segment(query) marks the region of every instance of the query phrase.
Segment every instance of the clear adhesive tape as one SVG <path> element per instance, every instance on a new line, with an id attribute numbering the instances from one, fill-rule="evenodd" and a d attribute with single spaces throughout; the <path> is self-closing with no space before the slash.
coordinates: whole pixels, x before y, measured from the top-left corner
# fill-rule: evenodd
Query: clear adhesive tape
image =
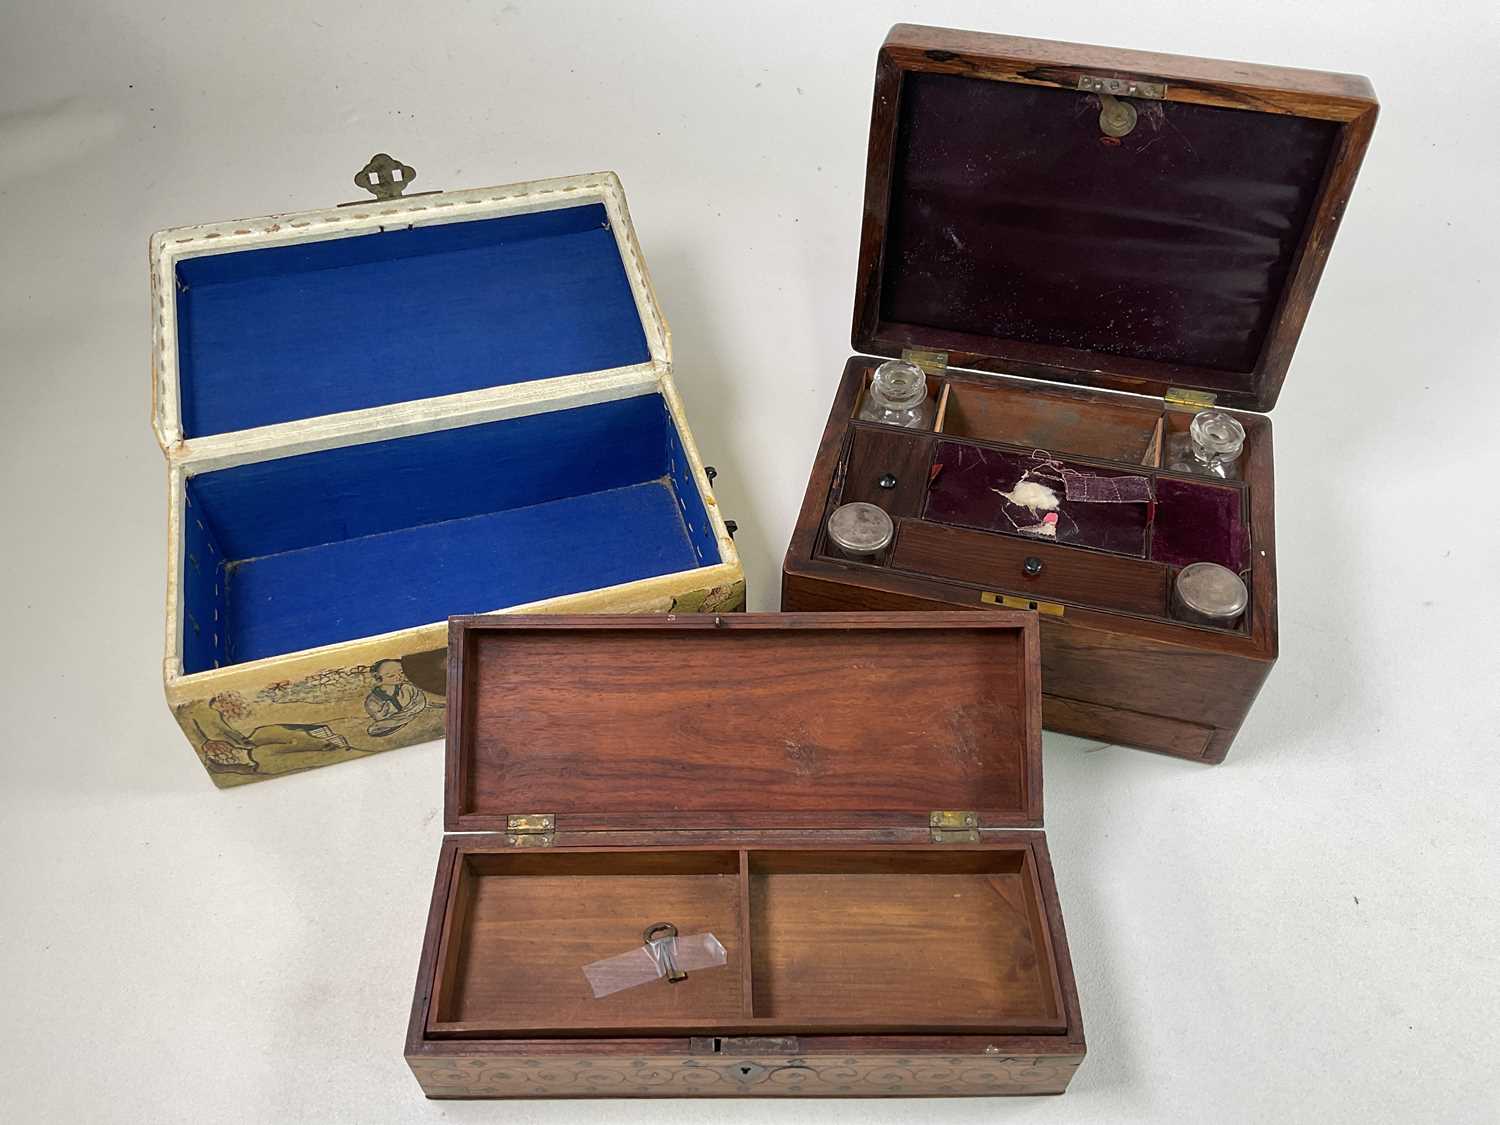
<path id="1" fill-rule="evenodd" d="M 649 983 L 667 976 L 672 966 L 685 973 L 725 965 L 727 960 L 726 950 L 711 932 L 658 938 L 620 955 L 592 962 L 582 967 L 595 999 L 630 988 Z"/>

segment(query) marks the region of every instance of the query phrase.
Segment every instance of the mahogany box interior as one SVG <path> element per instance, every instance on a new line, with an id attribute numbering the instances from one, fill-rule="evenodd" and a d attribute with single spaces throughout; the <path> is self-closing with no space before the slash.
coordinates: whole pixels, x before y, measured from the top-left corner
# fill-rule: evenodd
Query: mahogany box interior
<path id="1" fill-rule="evenodd" d="M 877 67 L 853 335 L 858 354 L 846 364 L 784 565 L 782 606 L 786 611 L 1031 606 L 1043 612 L 1044 722 L 1052 729 L 1210 762 L 1223 760 L 1278 652 L 1271 406 L 1275 403 L 1374 122 L 1377 103 L 1363 78 L 898 25 L 882 47 Z M 1037 535 L 1037 515 L 1006 498 L 1026 472 L 1049 468 L 1096 478 L 1144 478 L 1147 503 L 1063 503 L 1054 532 Z M 926 367 L 936 420 L 920 430 L 858 420 L 859 409 L 878 359 L 906 354 Z M 1244 615 L 1224 629 L 1174 618 L 1170 596 L 1179 570 L 1193 562 L 1215 562 L 1241 575 L 1250 598 Z M 1245 428 L 1245 446 L 1232 479 L 1172 470 L 1165 451 L 1207 404 L 1229 411 Z M 873 502 L 892 517 L 896 534 L 875 557 L 849 558 L 825 537 L 828 514 L 849 501 Z M 1105 111 L 1125 105 L 1134 126 L 1121 136 L 1104 129 Z"/>
<path id="2" fill-rule="evenodd" d="M 451 625 L 446 827 L 410 1026 L 407 1057 L 429 1096 L 1060 1093 L 1084 1053 L 1081 1016 L 1041 820 L 1040 718 L 1035 615 L 916 614 L 455 618 Z M 669 920 L 683 936 L 713 933 L 727 963 L 595 998 L 582 967 L 639 948 L 646 926 Z"/>

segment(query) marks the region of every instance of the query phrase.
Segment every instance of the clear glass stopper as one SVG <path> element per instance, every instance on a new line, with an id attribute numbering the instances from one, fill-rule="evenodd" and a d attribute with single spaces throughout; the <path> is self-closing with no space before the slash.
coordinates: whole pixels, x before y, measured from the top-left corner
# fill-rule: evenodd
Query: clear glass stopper
<path id="1" fill-rule="evenodd" d="M 1234 462 L 1240 455 L 1244 444 L 1245 432 L 1242 425 L 1228 413 L 1216 410 L 1206 410 L 1197 413 L 1190 424 L 1189 430 L 1194 457 L 1206 466 L 1215 466 Z"/>

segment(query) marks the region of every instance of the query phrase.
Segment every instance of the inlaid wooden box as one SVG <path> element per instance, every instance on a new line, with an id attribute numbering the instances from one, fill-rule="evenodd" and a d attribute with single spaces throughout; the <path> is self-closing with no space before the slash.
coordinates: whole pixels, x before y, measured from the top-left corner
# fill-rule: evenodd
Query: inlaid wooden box
<path id="1" fill-rule="evenodd" d="M 1208 762 L 1222 761 L 1278 654 L 1271 407 L 1275 404 L 1376 118 L 1377 102 L 1364 78 L 900 25 L 891 31 L 877 62 L 853 334 L 857 355 L 845 367 L 784 564 L 783 610 L 827 610 L 1029 606 L 1040 610 L 1047 728 Z M 1149 501 L 1083 506 L 1064 534 L 1014 517 L 1015 483 L 1031 468 L 1049 463 L 1087 477 L 1144 479 Z M 878 358 L 905 356 L 925 369 L 937 418 L 923 431 L 856 419 Z M 1232 568 L 1248 587 L 1248 609 L 1230 628 L 1187 623 L 1171 614 L 1171 591 L 1180 568 L 1201 560 Z M 1163 453 L 1206 406 L 1227 410 L 1246 432 L 1237 480 L 1173 471 Z M 851 500 L 876 504 L 894 519 L 894 538 L 877 556 L 851 560 L 826 538 L 827 515 Z"/>
<path id="2" fill-rule="evenodd" d="M 387 197 L 338 208 L 164 231 L 150 241 L 154 320 L 154 424 L 168 461 L 167 702 L 216 784 L 225 787 L 439 737 L 444 727 L 446 621 L 451 614 L 510 610 L 644 612 L 743 607 L 744 576 L 674 387 L 669 333 L 655 300 L 618 180 L 611 172 L 495 188 L 396 196 L 414 176 L 411 167 L 377 156 L 355 181 Z"/>
<path id="3" fill-rule="evenodd" d="M 405 1054 L 428 1097 L 964 1095 L 1062 1093 L 1085 1051 L 1079 1003 L 1042 822 L 1038 632 L 1034 613 L 994 612 L 454 618 L 451 624 L 445 825 Z M 684 938 L 711 932 L 723 947 L 723 964 L 596 997 L 583 967 L 643 948 L 644 929 L 670 922 Z"/>

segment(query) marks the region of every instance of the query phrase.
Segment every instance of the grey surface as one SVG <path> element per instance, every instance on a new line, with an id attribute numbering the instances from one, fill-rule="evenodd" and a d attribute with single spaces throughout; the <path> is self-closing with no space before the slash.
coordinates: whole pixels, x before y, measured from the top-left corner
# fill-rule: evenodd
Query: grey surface
<path id="1" fill-rule="evenodd" d="M 9 0 L 0 12 L 0 467 L 0 612 L 6 725 L 0 781 L 0 1116 L 12 1121 L 939 1122 L 1495 1121 L 1497 850 L 1496 465 L 1491 423 L 1497 400 L 1496 154 L 1487 81 L 1498 38 L 1494 5 L 1241 4 L 904 4 L 564 6 L 543 4 L 25 4 Z M 895 18 L 1373 74 L 1386 108 L 1276 416 L 1283 656 L 1227 765 L 1216 769 L 1048 736 L 1047 819 L 1091 1051 L 1066 1098 L 1015 1102 L 427 1104 L 406 1069 L 400 1048 L 441 827 L 441 750 L 436 744 L 219 794 L 170 722 L 160 688 L 166 474 L 148 424 L 147 236 L 153 229 L 353 199 L 352 173 L 379 150 L 417 166 L 422 188 L 489 184 L 606 167 L 620 171 L 675 342 L 680 386 L 727 515 L 738 520 L 754 608 L 775 608 L 781 557 L 847 347 L 870 90 L 877 44 Z"/>

